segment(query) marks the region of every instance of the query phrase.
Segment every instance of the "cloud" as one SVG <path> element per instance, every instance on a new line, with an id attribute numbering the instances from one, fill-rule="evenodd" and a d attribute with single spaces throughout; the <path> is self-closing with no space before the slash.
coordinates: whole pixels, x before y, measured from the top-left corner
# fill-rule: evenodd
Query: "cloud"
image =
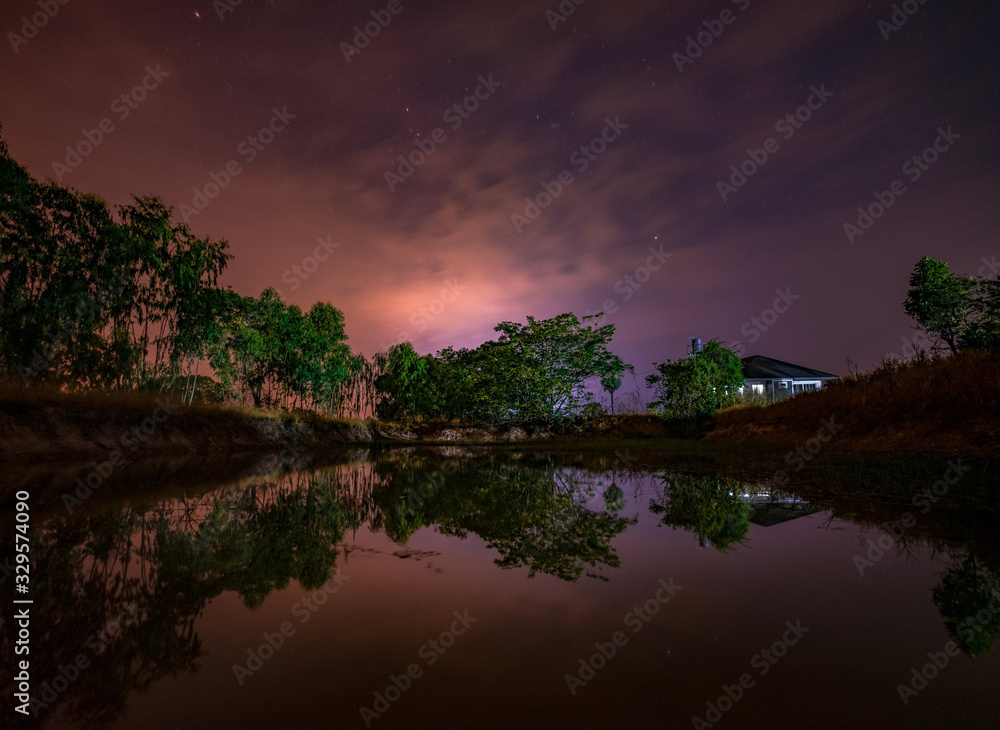
<path id="1" fill-rule="evenodd" d="M 998 9 L 972 10 L 929 4 L 887 43 L 875 27 L 890 9 L 865 2 L 818 4 L 754 2 L 681 74 L 673 58 L 702 24 L 736 3 L 586 3 L 552 31 L 543 4 L 410 3 L 348 64 L 339 48 L 376 6 L 363 2 L 244 3 L 223 20 L 177 7 L 140 8 L 120 0 L 84 5 L 71 4 L 19 54 L 8 53 L 0 113 L 12 151 L 39 177 L 51 175 L 51 163 L 106 113 L 109 102 L 134 84 L 147 64 L 160 62 L 172 74 L 66 181 L 121 204 L 132 194 L 156 193 L 177 207 L 233 157 L 240 141 L 266 123 L 273 107 L 287 105 L 297 118 L 193 223 L 196 232 L 230 240 L 235 257 L 225 281 L 247 295 L 275 285 L 302 307 L 324 298 L 344 310 L 352 343 L 369 352 L 405 332 L 424 349 L 483 341 L 499 320 L 594 310 L 615 293 L 615 283 L 641 265 L 654 241 L 675 256 L 615 314 L 619 346 L 644 371 L 651 361 L 682 355 L 687 335 L 730 336 L 768 303 L 776 287 L 796 286 L 804 298 L 759 344 L 764 353 L 836 371 L 847 353 L 864 366 L 895 345 L 907 324 L 899 303 L 910 268 L 923 252 L 944 256 L 970 272 L 989 251 L 1000 216 L 996 206 L 998 50 L 988 30 Z M 842 238 L 842 221 L 880 185 L 890 183 L 905 158 L 930 143 L 940 123 L 964 133 L 961 145 L 872 232 L 872 247 L 850 248 Z M 715 183 L 774 131 L 775 121 L 804 102 L 811 86 L 825 84 L 836 94 L 727 204 L 720 199 Z M 566 168 L 575 181 L 520 235 L 510 220 Z M 448 139 L 392 193 L 384 175 L 440 126 Z M 600 134 L 609 115 L 629 126 L 584 173 L 573 170 L 571 154 Z M 442 115 L 491 73 L 503 85 L 454 131 Z M 328 234 L 343 245 L 293 292 L 281 279 Z M 469 287 L 421 330 L 412 325 L 413 314 L 435 300 L 448 279 Z"/>

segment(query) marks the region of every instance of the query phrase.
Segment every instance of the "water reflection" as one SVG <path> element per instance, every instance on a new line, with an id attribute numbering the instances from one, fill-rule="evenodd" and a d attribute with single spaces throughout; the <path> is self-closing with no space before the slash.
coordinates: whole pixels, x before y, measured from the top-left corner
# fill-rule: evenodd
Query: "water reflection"
<path id="1" fill-rule="evenodd" d="M 294 579 L 307 589 L 322 586 L 334 575 L 339 543 L 347 530 L 357 525 L 357 516 L 342 502 L 329 474 L 314 474 L 249 485 L 233 491 L 172 499 L 141 507 L 127 506 L 52 519 L 33 534 L 33 615 L 46 617 L 32 634 L 33 674 L 39 684 L 33 707 L 42 717 L 57 709 L 84 727 L 105 727 L 122 713 L 131 692 L 142 692 L 161 677 L 196 671 L 202 651 L 195 620 L 210 600 L 229 590 L 237 593 L 247 607 L 259 606 L 270 592 L 284 588 Z M 6 630 L 3 639 L 5 656 L 10 651 L 12 638 Z"/>
<path id="2" fill-rule="evenodd" d="M 986 565 L 972 553 L 951 567 L 933 593 L 933 599 L 943 618 L 949 634 L 958 645 L 962 652 L 971 657 L 979 657 L 994 651 L 997 635 L 1000 631 L 1000 573 L 995 566 Z"/>
<path id="3" fill-rule="evenodd" d="M 663 524 L 688 531 L 696 535 L 703 546 L 710 545 L 720 551 L 726 551 L 745 540 L 749 531 L 751 507 L 750 501 L 742 495 L 743 487 L 739 483 L 719 475 L 691 475 L 667 474 L 663 476 L 664 489 L 662 497 L 651 499 L 650 509 L 653 513 L 661 516 Z"/>
<path id="4" fill-rule="evenodd" d="M 852 509 L 834 501 L 814 505 L 793 494 L 767 491 L 722 475 L 595 468 L 554 456 L 478 456 L 393 452 L 361 464 L 342 465 L 277 477 L 258 477 L 228 488 L 168 496 L 146 504 L 95 504 L 75 514 L 58 513 L 34 529 L 34 615 L 45 617 L 33 633 L 34 708 L 41 717 L 61 716 L 82 727 L 107 727 L 123 714 L 131 694 L 143 692 L 162 677 L 198 671 L 203 651 L 195 623 L 210 600 L 231 591 L 250 609 L 296 580 L 304 589 L 318 589 L 334 578 L 347 534 L 364 526 L 403 546 L 416 531 L 427 527 L 457 539 L 476 534 L 495 555 L 494 562 L 501 569 L 525 568 L 528 578 L 543 573 L 572 583 L 584 577 L 607 580 L 621 563 L 613 542 L 646 510 L 664 525 L 688 532 L 703 546 L 730 552 L 748 543 L 751 524 L 770 526 L 825 510 Z M 950 635 L 970 658 L 992 652 L 1000 626 L 1000 568 L 995 553 L 940 539 L 931 531 L 901 535 L 884 529 L 902 550 L 914 541 L 933 544 L 955 558 L 932 595 Z M 12 655 L 13 627 L 4 620 L 2 654 Z M 12 677 L 2 677 L 9 694 Z M 886 525 L 869 518 L 868 526 Z"/>

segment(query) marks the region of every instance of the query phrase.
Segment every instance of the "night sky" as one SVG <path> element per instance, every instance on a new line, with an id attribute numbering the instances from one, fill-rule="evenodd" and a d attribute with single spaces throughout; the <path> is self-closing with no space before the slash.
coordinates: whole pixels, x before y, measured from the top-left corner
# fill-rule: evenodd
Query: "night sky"
<path id="1" fill-rule="evenodd" d="M 1 11 L 0 120 L 13 155 L 34 173 L 123 204 L 131 194 L 159 194 L 200 235 L 229 239 L 235 257 L 222 282 L 249 296 L 273 285 L 293 304 L 327 300 L 344 311 L 352 346 L 368 355 L 407 338 L 422 352 L 483 342 L 498 321 L 614 309 L 615 349 L 643 375 L 655 361 L 683 356 L 689 336 L 719 338 L 755 353 L 844 374 L 848 357 L 862 368 L 873 365 L 915 333 L 902 310 L 909 273 L 922 254 L 943 258 L 959 273 L 996 275 L 1000 258 L 1000 50 L 997 2 L 908 1 L 895 15 L 892 3 L 717 0 L 710 2 L 608 2 L 559 2 L 301 1 L 158 2 L 70 0 L 48 19 L 37 0 L 8 0 Z M 903 194 L 861 236 L 844 229 L 896 182 Z M 752 155 L 764 163 L 739 187 L 721 188 Z M 537 199 L 547 186 L 557 194 L 533 221 L 526 198 Z M 432 152 L 411 169 L 400 164 L 419 144 Z M 376 28 L 373 13 L 386 25 L 373 37 L 356 39 L 356 27 Z"/>

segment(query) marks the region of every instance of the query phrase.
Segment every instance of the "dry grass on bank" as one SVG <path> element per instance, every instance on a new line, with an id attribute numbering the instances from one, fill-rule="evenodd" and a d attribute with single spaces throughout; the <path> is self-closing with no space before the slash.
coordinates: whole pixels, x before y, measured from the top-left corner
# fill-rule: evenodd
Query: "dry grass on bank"
<path id="1" fill-rule="evenodd" d="M 116 450 L 138 457 L 160 453 L 195 453 L 297 447 L 312 448 L 328 445 L 365 442 L 371 439 L 370 430 L 363 421 L 327 418 L 313 413 L 268 411 L 210 404 L 180 405 L 176 397 L 145 392 L 112 392 L 94 391 L 69 393 L 55 389 L 6 387 L 0 388 L 0 459 L 14 460 L 37 457 L 50 459 L 73 458 L 83 455 L 106 456 Z"/>
<path id="2" fill-rule="evenodd" d="M 82 456 L 106 458 L 111 451 L 124 448 L 136 457 L 175 453 L 214 453 L 295 447 L 314 449 L 337 445 L 425 441 L 485 443 L 636 440 L 667 451 L 708 434 L 708 448 L 728 448 L 732 445 L 790 447 L 805 443 L 818 433 L 823 418 L 842 425 L 830 449 L 881 454 L 927 454 L 1000 458 L 1000 353 L 964 353 L 959 356 L 886 366 L 838 381 L 815 393 L 807 393 L 770 405 L 748 405 L 721 411 L 713 422 L 669 422 L 654 414 L 604 414 L 575 419 L 554 427 L 550 424 L 496 427 L 448 422 L 416 422 L 401 424 L 330 418 L 307 412 L 268 411 L 210 404 L 178 406 L 176 399 L 145 392 L 68 392 L 0 386 L 0 460 L 56 459 Z M 150 432 L 141 437 L 135 431 L 144 424 Z M 165 405 L 174 411 L 164 419 Z"/>
<path id="3" fill-rule="evenodd" d="M 844 427 L 837 439 L 838 443 L 863 447 L 867 451 L 919 453 L 924 452 L 994 456 L 1000 452 L 1000 353 L 970 353 L 947 358 L 925 359 L 903 364 L 885 364 L 875 370 L 839 380 L 817 392 L 804 394 L 767 406 L 754 405 L 734 408 L 719 412 L 712 437 L 737 440 L 806 439 L 816 434 L 822 418 L 833 418 Z"/>

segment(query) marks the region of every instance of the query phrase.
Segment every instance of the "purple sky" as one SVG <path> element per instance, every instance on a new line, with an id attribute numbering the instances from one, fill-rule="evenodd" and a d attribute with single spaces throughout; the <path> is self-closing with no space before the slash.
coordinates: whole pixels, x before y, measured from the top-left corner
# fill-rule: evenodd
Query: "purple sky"
<path id="1" fill-rule="evenodd" d="M 642 374 L 656 361 L 683 356 L 689 335 L 742 342 L 745 350 L 843 374 L 847 357 L 867 368 L 914 334 L 902 308 L 909 273 L 922 254 L 947 259 L 957 272 L 995 275 L 1000 254 L 998 188 L 1000 69 L 996 2 L 928 2 L 894 30 L 892 3 L 729 0 L 660 3 L 586 0 L 562 21 L 558 2 L 271 2 L 244 0 L 219 18 L 220 4 L 69 0 L 49 19 L 36 0 L 10 0 L 2 9 L 0 120 L 13 155 L 35 173 L 122 203 L 132 194 L 156 194 L 189 218 L 195 233 L 229 240 L 235 257 L 223 282 L 248 295 L 273 285 L 297 305 L 326 299 L 344 311 L 352 346 L 368 354 L 407 338 L 422 352 L 483 342 L 497 321 L 589 312 L 614 304 L 615 349 Z M 843 226 L 899 179 L 906 190 L 868 231 L 850 242 Z M 571 183 L 531 222 L 515 219 L 561 172 Z M 752 150 L 769 149 L 767 161 L 737 190 L 719 191 Z M 434 151 L 402 181 L 386 178 L 418 144 Z M 239 173 L 201 210 L 193 213 L 196 189 L 209 191 L 228 166 Z M 922 168 L 903 165 L 936 142 L 939 127 L 955 133 Z M 362 48 L 352 40 L 374 13 L 389 22 Z M 690 36 L 715 29 L 711 45 L 685 60 Z M 246 141 L 286 110 L 258 145 Z M 779 290 L 792 302 L 771 315 Z"/>

